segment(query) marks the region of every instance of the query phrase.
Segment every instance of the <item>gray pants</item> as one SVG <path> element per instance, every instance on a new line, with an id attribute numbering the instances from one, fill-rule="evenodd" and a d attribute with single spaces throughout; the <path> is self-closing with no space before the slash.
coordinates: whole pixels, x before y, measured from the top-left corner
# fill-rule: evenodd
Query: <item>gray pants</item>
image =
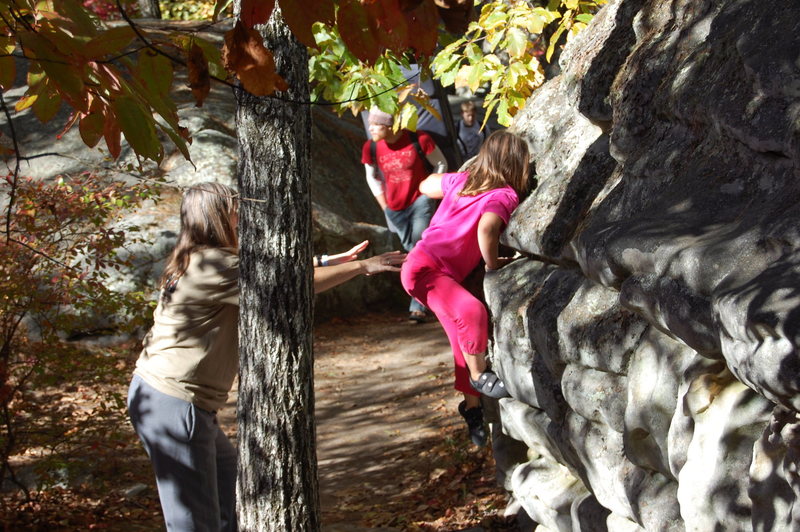
<path id="1" fill-rule="evenodd" d="M 131 421 L 151 460 L 155 472 L 160 501 L 168 531 L 236 531 L 235 490 L 237 461 L 236 450 L 218 426 L 215 413 L 204 410 L 186 401 L 161 393 L 135 374 L 129 387 L 128 408 Z"/>

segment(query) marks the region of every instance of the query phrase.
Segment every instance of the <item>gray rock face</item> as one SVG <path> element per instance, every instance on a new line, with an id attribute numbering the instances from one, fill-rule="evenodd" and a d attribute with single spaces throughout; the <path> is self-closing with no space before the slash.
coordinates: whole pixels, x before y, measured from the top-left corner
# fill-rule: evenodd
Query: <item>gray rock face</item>
<path id="1" fill-rule="evenodd" d="M 798 212 L 800 165 L 800 4 L 774 1 L 619 0 L 610 2 L 561 55 L 562 74 L 535 92 L 516 121 L 513 129 L 530 143 L 539 185 L 514 213 L 504 243 L 530 256 L 486 277 L 485 287 L 495 329 L 493 364 L 513 396 L 500 401 L 496 456 L 504 484 L 527 514 L 548 530 L 800 530 L 799 419 L 800 409 L 800 291 Z"/>

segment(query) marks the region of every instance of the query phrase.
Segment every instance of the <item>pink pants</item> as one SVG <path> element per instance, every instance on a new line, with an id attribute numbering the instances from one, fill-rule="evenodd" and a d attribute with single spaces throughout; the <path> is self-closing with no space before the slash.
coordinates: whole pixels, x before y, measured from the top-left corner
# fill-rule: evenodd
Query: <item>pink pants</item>
<path id="1" fill-rule="evenodd" d="M 455 390 L 471 395 L 480 395 L 470 386 L 469 373 L 463 354 L 478 354 L 486 352 L 488 335 L 488 313 L 484 305 L 453 278 L 440 270 L 431 258 L 416 247 L 409 255 L 402 267 L 401 282 L 406 291 L 434 312 L 444 328 L 450 342 L 455 364 Z"/>

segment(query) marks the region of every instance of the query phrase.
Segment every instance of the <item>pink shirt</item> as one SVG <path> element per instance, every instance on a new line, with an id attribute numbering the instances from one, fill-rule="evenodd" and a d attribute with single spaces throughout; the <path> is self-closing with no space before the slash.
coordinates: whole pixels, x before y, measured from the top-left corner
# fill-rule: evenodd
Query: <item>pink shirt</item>
<path id="1" fill-rule="evenodd" d="M 479 221 L 482 215 L 487 212 L 495 213 L 507 224 L 511 214 L 519 202 L 516 192 L 509 186 L 490 190 L 474 196 L 459 196 L 468 176 L 467 172 L 443 174 L 442 181 L 443 198 L 428 228 L 422 233 L 422 239 L 415 245 L 438 264 L 442 271 L 460 282 L 477 266 L 482 258 L 478 244 L 477 231 Z"/>

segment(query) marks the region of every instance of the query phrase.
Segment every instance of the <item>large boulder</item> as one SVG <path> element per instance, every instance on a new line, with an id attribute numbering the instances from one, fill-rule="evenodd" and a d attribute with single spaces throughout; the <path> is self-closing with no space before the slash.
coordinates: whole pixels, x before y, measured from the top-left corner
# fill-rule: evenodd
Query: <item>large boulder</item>
<path id="1" fill-rule="evenodd" d="M 517 210 L 505 234 L 505 243 L 530 257 L 486 278 L 487 299 L 495 322 L 493 365 L 506 382 L 513 398 L 500 400 L 496 453 L 502 479 L 519 506 L 548 530 L 800 530 L 800 353 L 800 262 L 797 258 L 800 214 L 800 4 L 780 1 L 618 0 L 609 2 L 561 55 L 562 74 L 535 92 L 512 128 L 530 143 L 539 185 Z M 509 438 L 523 443 L 527 454 L 505 440 Z"/>

